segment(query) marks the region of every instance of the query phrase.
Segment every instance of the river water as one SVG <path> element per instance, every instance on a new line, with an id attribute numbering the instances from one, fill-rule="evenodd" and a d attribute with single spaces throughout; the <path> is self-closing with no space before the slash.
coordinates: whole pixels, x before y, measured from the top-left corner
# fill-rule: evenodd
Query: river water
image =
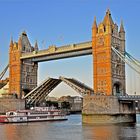
<path id="1" fill-rule="evenodd" d="M 140 140 L 140 116 L 138 116 L 138 122 L 135 124 L 131 124 L 105 125 L 82 125 L 81 120 L 81 115 L 69 115 L 67 121 L 45 122 L 28 123 L 16 124 L 0 124 L 0 140 Z"/>

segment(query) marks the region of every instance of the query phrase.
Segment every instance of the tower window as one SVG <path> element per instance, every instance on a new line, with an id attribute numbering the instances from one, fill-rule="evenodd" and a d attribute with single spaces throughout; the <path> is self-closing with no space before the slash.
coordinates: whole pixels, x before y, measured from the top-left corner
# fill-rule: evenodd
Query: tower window
<path id="1" fill-rule="evenodd" d="M 106 27 L 104 25 L 104 32 L 106 32 Z"/>
<path id="2" fill-rule="evenodd" d="M 114 31 L 113 30 L 112 28 L 112 35 Z"/>
<path id="3" fill-rule="evenodd" d="M 26 72 L 29 72 L 29 67 L 26 67 Z"/>
<path id="4" fill-rule="evenodd" d="M 25 46 L 23 46 L 23 51 L 25 51 Z"/>

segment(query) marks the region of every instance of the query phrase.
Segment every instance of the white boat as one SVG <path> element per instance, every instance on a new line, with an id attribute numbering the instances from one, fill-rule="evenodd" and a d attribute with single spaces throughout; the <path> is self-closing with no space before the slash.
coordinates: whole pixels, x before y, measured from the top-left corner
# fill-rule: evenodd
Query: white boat
<path id="1" fill-rule="evenodd" d="M 22 110 L 10 111 L 6 112 L 6 115 L 0 115 L 0 123 L 14 123 L 29 122 L 46 121 L 54 121 L 63 120 L 67 120 L 67 118 L 65 114 L 60 110 L 56 109 L 53 107 L 37 107 L 33 108 L 29 110 Z"/>

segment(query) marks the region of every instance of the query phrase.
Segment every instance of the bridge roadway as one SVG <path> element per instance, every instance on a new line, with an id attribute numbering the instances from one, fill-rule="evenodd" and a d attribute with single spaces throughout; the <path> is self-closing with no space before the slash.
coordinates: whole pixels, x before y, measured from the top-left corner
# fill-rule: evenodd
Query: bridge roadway
<path id="1" fill-rule="evenodd" d="M 86 42 L 84 42 L 75 44 L 67 45 L 58 47 L 54 46 L 50 46 L 48 49 L 36 51 L 29 53 L 22 53 L 21 60 L 26 59 L 30 59 L 34 62 L 38 62 L 54 60 L 66 58 L 72 57 L 76 57 L 86 55 L 91 55 L 92 53 L 92 42 L 90 41 Z"/>
<path id="2" fill-rule="evenodd" d="M 49 78 L 44 81 L 37 87 L 30 92 L 22 98 L 26 99 L 26 103 L 28 104 L 32 104 L 36 103 L 35 104 L 43 99 L 48 96 L 48 94 L 62 82 L 66 83 L 69 86 L 77 92 L 83 96 L 89 94 L 93 94 L 93 89 L 81 82 L 75 79 L 71 78 L 67 78 L 60 76 L 59 79 Z"/>

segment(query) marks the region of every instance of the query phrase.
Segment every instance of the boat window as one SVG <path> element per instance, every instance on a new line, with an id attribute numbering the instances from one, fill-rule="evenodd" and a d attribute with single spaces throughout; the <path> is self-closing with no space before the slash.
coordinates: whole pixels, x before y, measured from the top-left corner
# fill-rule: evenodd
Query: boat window
<path id="1" fill-rule="evenodd" d="M 10 112 L 9 115 L 14 115 L 14 113 L 12 112 Z"/>
<path id="2" fill-rule="evenodd" d="M 51 111 L 50 114 L 54 114 L 55 113 Z"/>

